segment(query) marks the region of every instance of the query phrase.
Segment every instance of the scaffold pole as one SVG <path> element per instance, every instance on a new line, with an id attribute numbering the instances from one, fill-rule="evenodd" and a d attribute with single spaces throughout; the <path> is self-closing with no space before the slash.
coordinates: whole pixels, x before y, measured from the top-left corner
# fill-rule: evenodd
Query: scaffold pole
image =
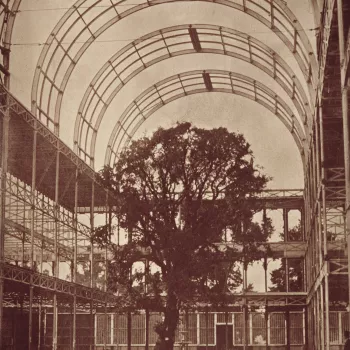
<path id="1" fill-rule="evenodd" d="M 78 238 L 78 206 L 79 182 L 78 184 L 79 176 L 79 172 L 76 167 L 75 176 L 74 199 L 74 231 L 73 254 L 73 267 L 72 271 L 73 277 L 73 282 L 77 284 L 77 260 Z M 73 325 L 72 346 L 72 350 L 76 350 L 76 342 L 77 334 L 76 330 L 77 324 L 77 309 L 76 302 L 77 304 L 76 292 L 76 288 L 74 288 L 73 305 Z"/>
<path id="2" fill-rule="evenodd" d="M 57 149 L 56 154 L 55 190 L 55 214 L 54 237 L 54 268 L 53 270 L 55 279 L 59 277 L 59 258 L 58 245 L 59 225 L 58 221 L 59 211 L 59 181 L 60 159 L 60 153 Z M 53 340 L 52 338 L 53 346 L 53 350 L 57 350 L 58 348 L 58 305 L 56 287 L 53 297 Z"/>
<path id="3" fill-rule="evenodd" d="M 206 331 L 205 333 L 206 341 L 206 350 L 208 350 L 209 340 L 209 331 L 208 333 L 209 325 L 209 315 L 208 306 L 206 306 L 205 309 L 205 321 L 206 329 L 205 327 Z"/>
<path id="4" fill-rule="evenodd" d="M 41 342 L 42 324 L 42 303 L 41 296 L 38 298 L 40 298 L 38 310 L 38 345 L 37 349 L 40 350 L 41 350 L 42 346 L 41 347 Z"/>
<path id="5" fill-rule="evenodd" d="M 149 335 L 150 329 L 149 325 L 150 321 L 150 315 L 149 310 L 150 309 L 146 308 L 145 313 L 145 328 L 146 332 L 145 339 L 145 350 L 149 350 Z"/>
<path id="6" fill-rule="evenodd" d="M 95 190 L 94 183 L 92 180 L 91 185 L 91 195 L 90 216 L 90 226 L 91 230 L 90 249 L 90 287 L 94 289 L 95 284 L 94 283 L 94 253 L 93 234 L 95 229 L 94 220 L 94 212 L 95 194 Z"/>
<path id="7" fill-rule="evenodd" d="M 93 273 L 94 269 L 94 258 L 93 253 L 94 255 L 93 235 L 95 227 L 94 215 L 95 195 L 95 184 L 93 180 L 91 183 L 91 193 L 90 214 L 90 227 L 91 231 L 90 238 L 90 287 L 94 289 L 94 277 Z M 94 312 L 94 305 L 92 299 L 90 305 L 91 322 L 90 324 L 92 328 L 91 330 L 91 334 L 95 334 L 94 329 L 94 323 L 95 319 Z M 94 346 L 95 339 L 93 336 L 93 344 L 89 345 L 93 350 Z"/>
<path id="8" fill-rule="evenodd" d="M 286 339 L 287 349 L 289 350 L 290 348 L 291 343 L 290 330 L 290 313 L 289 306 L 287 306 L 286 313 Z"/>
<path id="9" fill-rule="evenodd" d="M 32 172 L 31 195 L 31 207 L 30 211 L 31 215 L 30 228 L 30 268 L 33 272 L 35 267 L 34 264 L 34 246 L 35 216 L 35 200 L 36 178 L 37 156 L 37 126 L 35 122 L 33 133 L 33 141 L 32 164 Z M 33 273 L 30 276 L 30 285 L 29 294 L 30 292 L 29 301 L 29 316 L 28 339 L 28 345 L 30 350 L 32 346 L 33 324 Z"/>
<path id="10" fill-rule="evenodd" d="M 337 0 L 338 31 L 339 43 L 339 48 L 341 76 L 341 86 L 342 108 L 343 130 L 344 155 L 345 179 L 346 200 L 345 205 L 346 232 L 348 264 L 348 307 L 350 307 L 350 234 L 350 145 L 348 111 L 348 88 L 346 82 L 346 67 L 344 67 L 345 51 L 344 21 L 343 14 L 343 0 Z M 349 326 L 350 324 L 350 311 L 349 313 Z"/>
<path id="11" fill-rule="evenodd" d="M 149 350 L 149 335 L 150 329 L 149 324 L 150 320 L 150 316 L 148 307 L 146 307 L 145 312 L 145 332 L 146 330 L 145 339 L 145 350 Z M 150 270 L 150 264 L 148 259 L 146 259 L 145 264 L 145 292 L 147 295 L 148 291 L 148 287 Z"/>
<path id="12" fill-rule="evenodd" d="M 4 254 L 4 247 L 5 225 L 6 192 L 6 180 L 8 165 L 9 134 L 9 128 L 10 116 L 8 98 L 6 94 L 5 101 L 6 105 L 4 114 L 2 116 L 2 137 L 1 162 L 0 197 L 0 227 L 1 231 L 0 236 L 0 349 L 2 348 L 3 334 L 3 314 L 4 282 L 3 276 Z"/>
<path id="13" fill-rule="evenodd" d="M 108 333 L 108 318 L 109 316 L 107 312 L 107 303 L 105 303 L 104 306 L 104 327 L 103 344 L 103 349 L 106 350 L 107 348 L 107 344 L 109 341 L 109 339 L 107 339 Z"/>

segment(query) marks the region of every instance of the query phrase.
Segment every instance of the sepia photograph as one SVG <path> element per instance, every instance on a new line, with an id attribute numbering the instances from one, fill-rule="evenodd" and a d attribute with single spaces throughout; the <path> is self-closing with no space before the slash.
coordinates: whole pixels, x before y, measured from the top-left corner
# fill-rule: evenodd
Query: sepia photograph
<path id="1" fill-rule="evenodd" d="M 350 111 L 350 0 L 0 0 L 0 350 L 350 350 Z"/>

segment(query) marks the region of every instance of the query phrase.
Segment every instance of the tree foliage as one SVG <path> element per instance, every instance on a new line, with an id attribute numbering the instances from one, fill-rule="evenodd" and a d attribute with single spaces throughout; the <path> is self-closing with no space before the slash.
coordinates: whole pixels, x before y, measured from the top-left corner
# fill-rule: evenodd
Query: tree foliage
<path id="1" fill-rule="evenodd" d="M 242 282 L 240 266 L 261 257 L 260 243 L 266 240 L 271 231 L 271 221 L 265 217 L 261 225 L 252 221 L 254 213 L 260 210 L 256 195 L 264 188 L 269 179 L 254 165 L 252 152 L 243 135 L 229 132 L 224 128 L 209 130 L 197 128 L 188 123 L 181 123 L 169 129 L 158 129 L 151 138 L 146 137 L 133 142 L 120 156 L 114 168 L 106 168 L 101 171 L 101 180 L 110 190 L 116 199 L 113 204 L 121 227 L 129 233 L 129 242 L 121 247 L 110 244 L 110 248 L 115 252 L 109 268 L 109 288 L 124 295 L 130 307 L 160 307 L 164 314 L 164 321 L 157 328 L 161 346 L 168 349 L 173 347 L 175 330 L 178 322 L 180 309 L 204 303 L 218 304 L 228 302 L 230 296 Z M 131 270 L 136 261 L 146 259 L 159 268 L 157 272 Z M 230 230 L 230 244 L 220 244 L 224 230 Z M 95 240 L 106 241 L 106 231 L 100 230 Z"/>
<path id="2" fill-rule="evenodd" d="M 90 286 L 91 282 L 91 262 L 87 260 L 83 260 L 85 261 L 80 261 L 77 267 L 76 276 L 76 283 L 81 284 L 86 286 Z M 93 261 L 93 286 L 102 290 L 105 283 L 105 262 L 99 261 Z M 70 265 L 71 270 L 70 273 L 66 275 L 66 280 L 72 280 L 73 272 L 73 264 Z"/>
<path id="3" fill-rule="evenodd" d="M 287 292 L 287 282 L 288 284 L 288 290 L 292 292 L 297 292 L 302 291 L 303 285 L 303 265 L 301 259 L 293 259 L 289 258 L 288 261 L 288 265 L 287 267 L 286 259 L 282 259 L 280 268 L 276 269 L 271 272 L 271 281 L 273 285 L 270 289 L 270 291 L 281 292 Z M 301 222 L 299 221 L 298 225 L 288 230 L 288 241 L 303 241 L 303 236 Z M 284 233 L 280 233 L 281 240 L 285 240 Z"/>

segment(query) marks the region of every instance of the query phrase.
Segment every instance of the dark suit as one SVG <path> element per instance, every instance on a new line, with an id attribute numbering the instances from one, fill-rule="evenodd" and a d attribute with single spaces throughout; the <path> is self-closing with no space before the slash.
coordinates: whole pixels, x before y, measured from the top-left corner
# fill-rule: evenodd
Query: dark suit
<path id="1" fill-rule="evenodd" d="M 345 345 L 344 346 L 344 350 L 350 350 L 350 339 L 347 339 Z"/>

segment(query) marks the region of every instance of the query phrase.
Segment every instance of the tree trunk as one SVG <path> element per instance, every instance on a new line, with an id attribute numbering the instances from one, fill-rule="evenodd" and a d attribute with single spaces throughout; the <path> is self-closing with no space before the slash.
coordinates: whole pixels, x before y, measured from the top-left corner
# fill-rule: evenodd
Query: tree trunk
<path id="1" fill-rule="evenodd" d="M 166 306 L 164 312 L 164 319 L 161 327 L 157 330 L 158 336 L 158 340 L 154 350 L 173 350 L 174 345 L 175 341 L 175 332 L 178 324 L 179 318 L 179 313 L 178 302 L 177 298 L 174 293 L 169 292 L 167 299 Z"/>

